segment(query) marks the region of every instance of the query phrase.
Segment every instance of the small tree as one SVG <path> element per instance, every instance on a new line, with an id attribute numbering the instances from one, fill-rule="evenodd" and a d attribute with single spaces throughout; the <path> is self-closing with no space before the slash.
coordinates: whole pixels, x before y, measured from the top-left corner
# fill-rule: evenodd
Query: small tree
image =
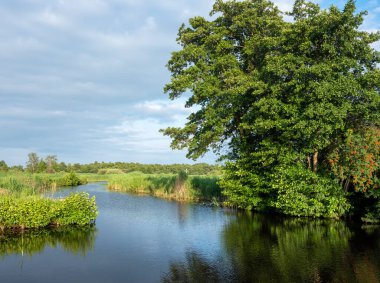
<path id="1" fill-rule="evenodd" d="M 41 159 L 42 160 L 39 160 L 36 171 L 34 172 L 37 173 L 45 173 L 47 170 L 47 165 L 45 161 Z"/>
<path id="2" fill-rule="evenodd" d="M 0 163 L 0 171 L 6 172 L 10 169 L 9 168 L 5 161 L 3 160 L 1 160 Z"/>
<path id="3" fill-rule="evenodd" d="M 39 158 L 37 154 L 33 152 L 32 152 L 28 154 L 28 159 L 26 167 L 28 172 L 32 173 L 36 173 L 37 171 L 38 164 L 39 162 Z"/>
<path id="4" fill-rule="evenodd" d="M 57 156 L 55 155 L 49 155 L 45 158 L 45 162 L 47 166 L 47 170 L 46 168 L 47 173 L 54 173 L 56 171 L 57 167 Z"/>

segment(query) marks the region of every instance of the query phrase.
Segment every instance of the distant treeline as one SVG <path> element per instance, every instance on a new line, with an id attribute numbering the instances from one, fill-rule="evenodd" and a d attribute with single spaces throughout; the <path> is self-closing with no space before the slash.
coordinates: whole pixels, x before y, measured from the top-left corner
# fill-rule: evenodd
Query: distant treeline
<path id="1" fill-rule="evenodd" d="M 73 171 L 79 173 L 98 173 L 102 174 L 113 173 L 123 173 L 136 172 L 136 171 L 148 174 L 177 174 L 181 171 L 185 171 L 190 175 L 200 175 L 215 174 L 219 170 L 219 166 L 206 164 L 207 163 L 189 164 L 172 164 L 168 165 L 158 164 L 144 164 L 138 163 L 114 162 L 96 162 L 88 164 L 68 164 L 68 165 L 60 163 L 59 166 L 60 171 Z"/>
<path id="2" fill-rule="evenodd" d="M 30 153 L 28 156 L 28 160 L 25 167 L 21 166 L 17 166 L 9 167 L 4 161 L 0 161 L 0 171 L 8 171 L 10 170 L 25 171 L 32 173 L 45 173 L 66 172 L 87 173 L 110 174 L 127 173 L 136 171 L 148 174 L 177 174 L 182 171 L 183 171 L 190 175 L 213 175 L 218 174 L 221 168 L 219 165 L 211 165 L 206 163 L 188 164 L 146 164 L 126 162 L 95 162 L 88 164 L 81 164 L 77 163 L 73 164 L 61 162 L 58 162 L 56 155 L 50 155 L 45 158 L 39 158 L 36 153 Z"/>

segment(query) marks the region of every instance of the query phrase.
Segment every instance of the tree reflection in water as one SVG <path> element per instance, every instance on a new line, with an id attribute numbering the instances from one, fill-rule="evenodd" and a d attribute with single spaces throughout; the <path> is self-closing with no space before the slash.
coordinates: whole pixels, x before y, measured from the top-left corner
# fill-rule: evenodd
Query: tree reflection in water
<path id="1" fill-rule="evenodd" d="M 203 257 L 195 251 L 188 251 L 185 262 L 173 262 L 168 273 L 162 278 L 162 282 L 380 282 L 380 232 L 378 227 L 371 229 L 363 229 L 359 227 L 350 227 L 345 222 L 339 221 L 276 217 L 274 216 L 242 213 L 239 217 L 228 224 L 222 232 L 222 241 L 224 258 L 210 260 Z"/>
<path id="2" fill-rule="evenodd" d="M 34 254 L 42 252 L 46 247 L 56 247 L 60 246 L 62 249 L 75 255 L 80 255 L 85 256 L 89 250 L 93 250 L 97 232 L 95 226 L 78 227 L 73 226 L 69 227 L 61 227 L 49 229 L 28 230 L 24 232 L 14 233 L 0 234 L 0 259 L 13 254 L 25 256 L 33 256 Z"/>

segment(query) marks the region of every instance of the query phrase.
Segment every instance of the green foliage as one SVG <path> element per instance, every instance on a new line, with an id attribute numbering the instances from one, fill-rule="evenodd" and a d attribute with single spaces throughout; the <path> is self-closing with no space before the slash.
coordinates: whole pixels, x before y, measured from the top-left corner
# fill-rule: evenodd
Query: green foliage
<path id="1" fill-rule="evenodd" d="M 360 29 L 365 13 L 357 13 L 354 1 L 347 1 L 343 11 L 334 6 L 324 10 L 317 5 L 306 1 L 296 1 L 291 14 L 293 21 L 285 21 L 280 10 L 270 1 L 228 1 L 216 0 L 209 20 L 201 17 L 190 18 L 189 24 L 180 26 L 177 40 L 181 47 L 179 51 L 173 52 L 167 66 L 172 75 L 170 83 L 164 87 L 172 100 L 190 91 L 191 95 L 186 102 L 186 108 L 195 106 L 196 111 L 188 116 L 188 121 L 183 128 L 166 128 L 163 133 L 172 138 L 172 149 L 188 149 L 187 157 L 195 159 L 212 150 L 229 162 L 220 184 L 224 188 L 229 204 L 247 209 L 272 210 L 294 215 L 337 217 L 343 215 L 347 210 L 343 184 L 337 184 L 328 163 L 329 156 L 336 151 L 346 151 L 343 146 L 351 128 L 356 133 L 362 133 L 364 129 L 380 127 L 380 72 L 379 68 L 380 56 L 370 45 L 380 39 L 380 33 L 368 33 Z M 380 148 L 374 143 L 370 143 L 366 153 L 354 165 L 361 175 L 356 180 L 357 186 L 376 183 L 377 157 L 368 155 Z M 353 176 L 358 175 L 346 166 L 345 172 Z M 292 196 L 296 199 L 295 204 L 287 205 Z M 276 182 L 282 182 L 284 186 L 281 190 Z"/>
<path id="2" fill-rule="evenodd" d="M 45 227 L 50 224 L 61 225 L 66 225 L 75 224 L 81 226 L 86 225 L 96 220 L 97 210 L 94 197 L 90 199 L 86 193 L 81 193 L 77 194 L 73 194 L 64 199 L 57 200 L 34 196 L 19 197 L 15 196 L 0 196 L 0 226 L 2 229 L 7 228 L 36 228 Z"/>
<path id="3" fill-rule="evenodd" d="M 12 227 L 31 228 L 44 227 L 48 225 L 51 221 L 50 214 L 51 204 L 51 200 L 42 198 L 34 197 L 26 197 L 18 198 L 20 197 L 0 197 L 0 227 Z"/>
<path id="4" fill-rule="evenodd" d="M 275 200 L 269 184 L 270 179 L 267 174 L 260 172 L 254 166 L 252 170 L 246 169 L 245 162 L 239 162 L 233 163 L 229 162 L 226 165 L 223 176 L 219 184 L 224 189 L 223 193 L 227 198 L 225 204 L 228 206 L 236 207 L 249 210 L 265 211 L 272 207 Z"/>
<path id="5" fill-rule="evenodd" d="M 323 217 L 338 218 L 344 215 L 350 207 L 343 191 L 338 183 L 330 178 L 320 176 L 300 166 L 291 166 L 284 168 L 279 168 L 277 173 L 273 175 L 273 180 L 271 184 L 273 188 L 277 193 L 277 198 L 274 205 L 279 212 L 295 216 L 302 216 Z"/>
<path id="6" fill-rule="evenodd" d="M 36 171 L 32 173 L 43 173 L 47 171 L 47 165 L 44 160 L 40 160 L 37 165 Z"/>
<path id="7" fill-rule="evenodd" d="M 6 164 L 4 160 L 1 160 L 0 163 L 0 172 L 7 172 L 9 169 L 8 165 Z"/>
<path id="8" fill-rule="evenodd" d="M 55 205 L 52 209 L 54 213 L 53 223 L 60 225 L 69 225 L 73 224 L 82 225 L 82 226 L 92 222 L 95 220 L 98 213 L 95 200 L 95 197 L 89 198 L 89 195 L 86 193 L 78 193 L 76 194 L 72 194 L 60 201 L 55 202 Z"/>
<path id="9" fill-rule="evenodd" d="M 33 152 L 32 152 L 28 154 L 28 159 L 26 169 L 31 173 L 35 173 L 37 172 L 37 168 L 40 160 L 37 154 Z"/>

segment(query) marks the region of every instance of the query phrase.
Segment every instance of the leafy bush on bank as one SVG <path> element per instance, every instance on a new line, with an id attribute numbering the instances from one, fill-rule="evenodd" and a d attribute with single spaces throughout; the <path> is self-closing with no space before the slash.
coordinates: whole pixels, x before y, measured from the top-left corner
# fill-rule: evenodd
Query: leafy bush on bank
<path id="1" fill-rule="evenodd" d="M 36 228 L 45 227 L 49 225 L 68 225 L 73 224 L 81 226 L 86 225 L 94 221 L 98 213 L 94 197 L 90 198 L 88 194 L 84 193 L 70 194 L 66 199 L 52 199 L 33 196 L 20 197 L 9 195 L 0 197 L 0 226 L 1 230 L 9 228 Z"/>

